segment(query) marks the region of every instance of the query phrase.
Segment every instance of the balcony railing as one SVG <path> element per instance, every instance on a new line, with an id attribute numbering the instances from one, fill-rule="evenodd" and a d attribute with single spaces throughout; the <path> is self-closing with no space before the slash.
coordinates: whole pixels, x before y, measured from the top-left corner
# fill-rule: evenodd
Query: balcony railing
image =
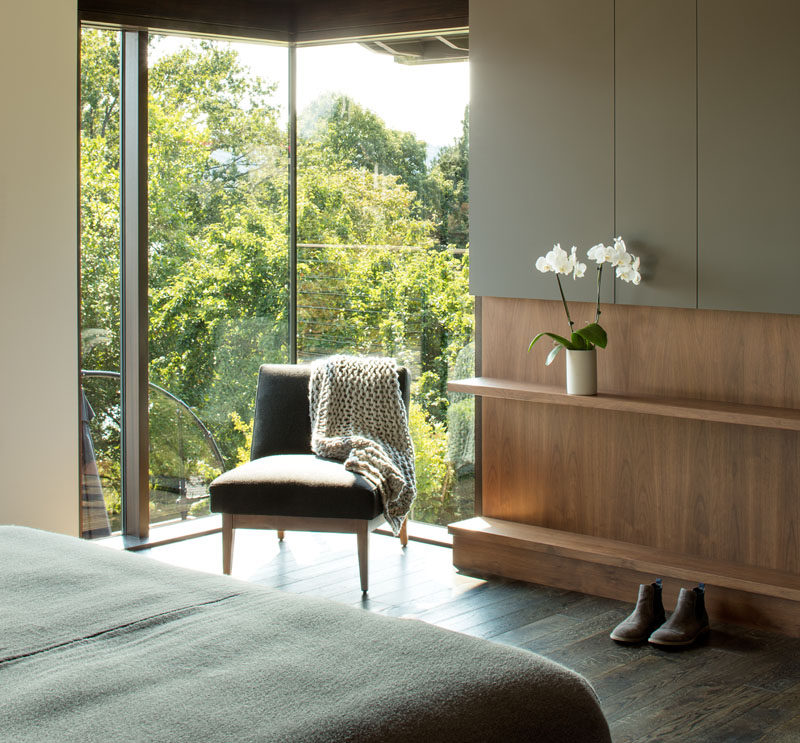
<path id="1" fill-rule="evenodd" d="M 208 483 L 226 468 L 220 448 L 208 427 L 184 401 L 157 384 L 150 383 L 150 507 L 151 523 L 208 514 Z M 85 400 L 83 422 L 85 429 L 82 439 L 82 500 L 84 511 L 84 533 L 88 536 L 101 536 L 104 529 L 102 508 L 105 512 L 106 530 L 117 531 L 121 529 L 120 388 L 120 373 L 106 370 L 82 370 L 81 374 Z"/>

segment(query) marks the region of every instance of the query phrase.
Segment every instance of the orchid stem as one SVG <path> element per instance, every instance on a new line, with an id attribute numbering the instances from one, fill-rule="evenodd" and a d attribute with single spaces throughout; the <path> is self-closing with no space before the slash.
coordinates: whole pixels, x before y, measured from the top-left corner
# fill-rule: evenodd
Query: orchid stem
<path id="1" fill-rule="evenodd" d="M 595 323 L 597 324 L 599 321 L 599 317 L 601 313 L 600 308 L 601 281 L 602 271 L 605 264 L 601 264 L 598 268 L 597 275 L 597 291 L 596 310 Z"/>
<path id="2" fill-rule="evenodd" d="M 571 334 L 573 331 L 574 324 L 571 318 L 568 307 L 565 297 L 560 279 L 560 277 L 556 272 L 556 277 L 559 289 L 561 296 L 562 302 L 564 306 L 570 329 Z"/>

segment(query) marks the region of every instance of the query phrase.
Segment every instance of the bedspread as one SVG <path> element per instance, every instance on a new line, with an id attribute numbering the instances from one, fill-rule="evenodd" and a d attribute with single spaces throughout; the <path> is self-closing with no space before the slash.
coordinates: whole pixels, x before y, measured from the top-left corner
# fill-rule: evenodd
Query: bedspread
<path id="1" fill-rule="evenodd" d="M 205 575 L 159 563 L 144 556 L 115 551 L 71 538 L 19 527 L 0 527 L 0 741 L 99 741 L 283 741 L 303 743 L 340 741 L 411 742 L 610 741 L 608 729 L 591 687 L 580 676 L 534 654 L 437 628 L 416 620 L 388 618 L 325 600 L 288 594 L 223 577 Z"/>

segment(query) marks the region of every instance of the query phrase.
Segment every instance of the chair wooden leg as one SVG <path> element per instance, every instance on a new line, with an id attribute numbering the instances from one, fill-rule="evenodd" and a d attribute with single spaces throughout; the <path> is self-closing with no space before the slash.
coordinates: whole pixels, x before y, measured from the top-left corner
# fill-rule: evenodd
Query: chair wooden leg
<path id="1" fill-rule="evenodd" d="M 279 530 L 278 529 L 277 534 L 279 541 L 283 541 L 285 536 L 285 532 L 283 530 Z"/>
<path id="2" fill-rule="evenodd" d="M 403 522 L 400 529 L 399 536 L 401 543 L 402 547 L 406 547 L 408 543 L 407 525 L 408 521 L 408 517 L 406 517 Z"/>
<path id="3" fill-rule="evenodd" d="M 223 513 L 222 518 L 222 540 L 223 562 L 223 574 L 230 575 L 232 567 L 232 560 L 234 537 L 233 519 L 232 515 Z"/>
<path id="4" fill-rule="evenodd" d="M 366 593 L 368 589 L 368 547 L 369 533 L 366 521 L 358 527 L 357 536 L 359 567 L 361 586 L 362 591 Z"/>

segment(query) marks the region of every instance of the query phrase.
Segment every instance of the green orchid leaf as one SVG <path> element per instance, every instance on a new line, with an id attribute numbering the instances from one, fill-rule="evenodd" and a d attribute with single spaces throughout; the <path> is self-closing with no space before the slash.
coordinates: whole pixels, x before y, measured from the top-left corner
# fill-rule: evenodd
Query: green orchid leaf
<path id="1" fill-rule="evenodd" d="M 605 330 L 597 323 L 592 323 L 577 331 L 576 332 L 577 335 L 581 336 L 584 340 L 601 348 L 605 348 L 607 345 L 607 335 Z"/>
<path id="2" fill-rule="evenodd" d="M 546 359 L 545 364 L 549 366 L 555 359 L 564 346 L 559 343 L 555 343 L 553 348 L 548 355 Z"/>
<path id="3" fill-rule="evenodd" d="M 546 335 L 547 334 L 543 332 L 538 334 L 531 340 L 531 341 L 528 347 L 528 348 L 529 353 L 535 343 L 540 339 Z"/>
<path id="4" fill-rule="evenodd" d="M 579 331 L 572 333 L 572 346 L 571 350 L 589 350 L 589 347 L 585 339 L 581 336 Z"/>
<path id="5" fill-rule="evenodd" d="M 573 344 L 565 338 L 556 334 L 547 332 L 543 332 L 536 335 L 529 344 L 528 351 L 530 351 L 534 344 L 541 338 L 545 336 L 549 337 L 559 344 L 570 350 L 574 350 Z"/>

